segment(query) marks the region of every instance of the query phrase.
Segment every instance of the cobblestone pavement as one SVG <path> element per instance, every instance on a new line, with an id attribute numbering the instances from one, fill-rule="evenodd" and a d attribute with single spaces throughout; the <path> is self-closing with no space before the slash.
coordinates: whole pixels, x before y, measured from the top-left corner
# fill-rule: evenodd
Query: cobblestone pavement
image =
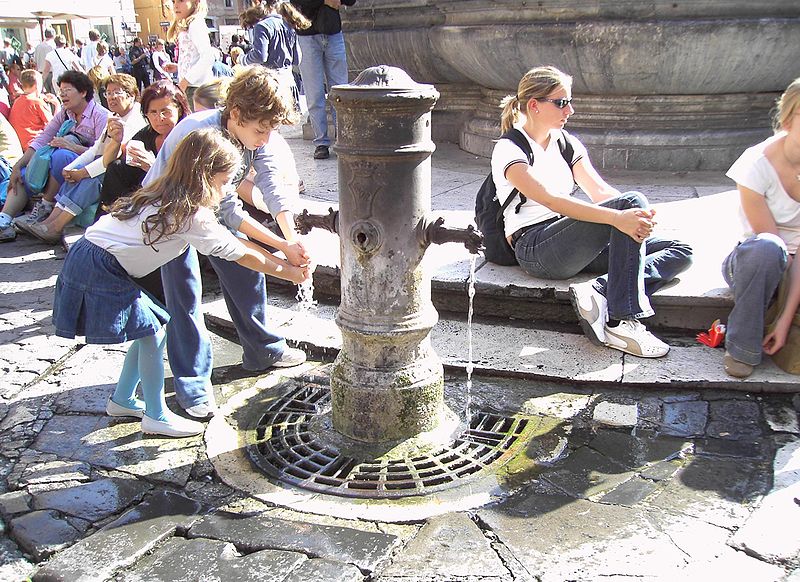
<path id="1" fill-rule="evenodd" d="M 798 580 L 800 449 L 797 396 L 667 389 L 631 391 L 535 384 L 522 380 L 482 378 L 475 383 L 474 406 L 514 411 L 553 420 L 553 429 L 531 442 L 527 455 L 537 463 L 507 468 L 515 493 L 495 505 L 402 523 L 323 516 L 269 504 L 230 484 L 208 456 L 205 440 L 143 438 L 136 424 L 104 416 L 104 403 L 114 384 L 124 346 L 88 346 L 52 336 L 50 300 L 63 253 L 22 237 L 14 244 L 0 245 L 0 516 L 0 580 L 289 580 L 293 581 L 586 580 Z M 223 403 L 260 378 L 239 378 L 236 346 L 218 339 L 215 380 L 218 399 Z M 457 408 L 463 405 L 462 378 L 448 381 L 448 400 Z M 307 370 L 325 376 L 325 364 L 311 364 Z"/>

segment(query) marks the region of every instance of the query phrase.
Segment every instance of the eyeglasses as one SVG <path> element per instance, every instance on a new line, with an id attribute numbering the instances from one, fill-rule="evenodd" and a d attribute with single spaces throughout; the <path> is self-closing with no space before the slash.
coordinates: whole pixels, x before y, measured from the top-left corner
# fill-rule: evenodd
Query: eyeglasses
<path id="1" fill-rule="evenodd" d="M 116 90 L 118 91 L 110 92 L 106 93 L 106 97 L 123 98 L 129 96 L 129 93 L 123 90 Z"/>
<path id="2" fill-rule="evenodd" d="M 572 103 L 573 99 L 571 98 L 567 99 L 567 98 L 554 99 L 544 98 L 540 98 L 539 101 L 543 101 L 553 103 L 556 107 L 560 109 L 564 109 Z"/>

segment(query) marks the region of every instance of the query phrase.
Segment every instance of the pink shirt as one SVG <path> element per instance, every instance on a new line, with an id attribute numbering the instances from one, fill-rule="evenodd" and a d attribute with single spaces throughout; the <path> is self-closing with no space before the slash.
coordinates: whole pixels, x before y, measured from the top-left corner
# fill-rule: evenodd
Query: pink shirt
<path id="1" fill-rule="evenodd" d="M 100 136 L 105 129 L 110 112 L 93 99 L 87 104 L 80 122 L 73 128 L 72 132 L 82 136 L 90 143 L 94 143 Z M 58 111 L 39 136 L 30 142 L 29 146 L 35 150 L 49 143 L 56 135 L 63 122 L 67 119 L 75 120 L 75 116 L 72 112 L 62 108 Z"/>

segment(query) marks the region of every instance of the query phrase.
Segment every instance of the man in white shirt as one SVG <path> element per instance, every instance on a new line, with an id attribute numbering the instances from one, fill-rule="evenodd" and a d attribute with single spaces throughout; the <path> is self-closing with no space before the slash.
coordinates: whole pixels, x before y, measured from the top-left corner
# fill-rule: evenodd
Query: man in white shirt
<path id="1" fill-rule="evenodd" d="M 56 48 L 48 54 L 45 59 L 45 66 L 42 73 L 45 78 L 51 72 L 53 88 L 57 86 L 59 77 L 68 70 L 83 71 L 79 58 L 66 47 L 66 38 L 62 35 L 57 35 L 55 39 Z"/>
<path id="2" fill-rule="evenodd" d="M 89 41 L 84 46 L 81 55 L 81 60 L 84 68 L 87 72 L 96 64 L 95 61 L 97 57 L 97 45 L 100 39 L 99 32 L 95 29 L 91 29 L 88 33 Z"/>
<path id="3" fill-rule="evenodd" d="M 44 40 L 34 49 L 34 59 L 37 70 L 41 72 L 44 70 L 46 56 L 56 48 L 54 40 L 55 32 L 53 29 L 49 28 L 44 31 Z"/>

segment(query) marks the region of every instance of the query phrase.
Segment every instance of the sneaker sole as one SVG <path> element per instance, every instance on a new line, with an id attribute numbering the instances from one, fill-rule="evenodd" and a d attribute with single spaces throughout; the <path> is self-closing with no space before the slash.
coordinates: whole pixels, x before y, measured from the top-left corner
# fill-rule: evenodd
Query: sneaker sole
<path id="1" fill-rule="evenodd" d="M 594 315 L 595 319 L 600 317 L 600 310 L 593 297 L 592 300 L 597 313 L 591 312 L 586 312 L 580 307 L 577 295 L 572 288 L 569 291 L 569 298 L 574 310 L 578 317 L 578 321 L 585 336 L 594 344 L 600 346 L 606 345 L 605 341 L 599 337 L 589 322 L 588 318 Z"/>
<path id="2" fill-rule="evenodd" d="M 641 348 L 638 343 L 630 341 L 630 340 L 609 334 L 609 332 L 606 332 L 607 336 L 613 337 L 618 341 L 624 343 L 624 345 L 617 345 L 607 341 L 603 344 L 607 347 L 632 355 L 636 357 L 654 359 L 666 356 L 669 351 L 669 349 L 660 354 L 644 354 L 639 351 L 635 351 L 630 345 L 632 344 L 641 350 Z"/>

